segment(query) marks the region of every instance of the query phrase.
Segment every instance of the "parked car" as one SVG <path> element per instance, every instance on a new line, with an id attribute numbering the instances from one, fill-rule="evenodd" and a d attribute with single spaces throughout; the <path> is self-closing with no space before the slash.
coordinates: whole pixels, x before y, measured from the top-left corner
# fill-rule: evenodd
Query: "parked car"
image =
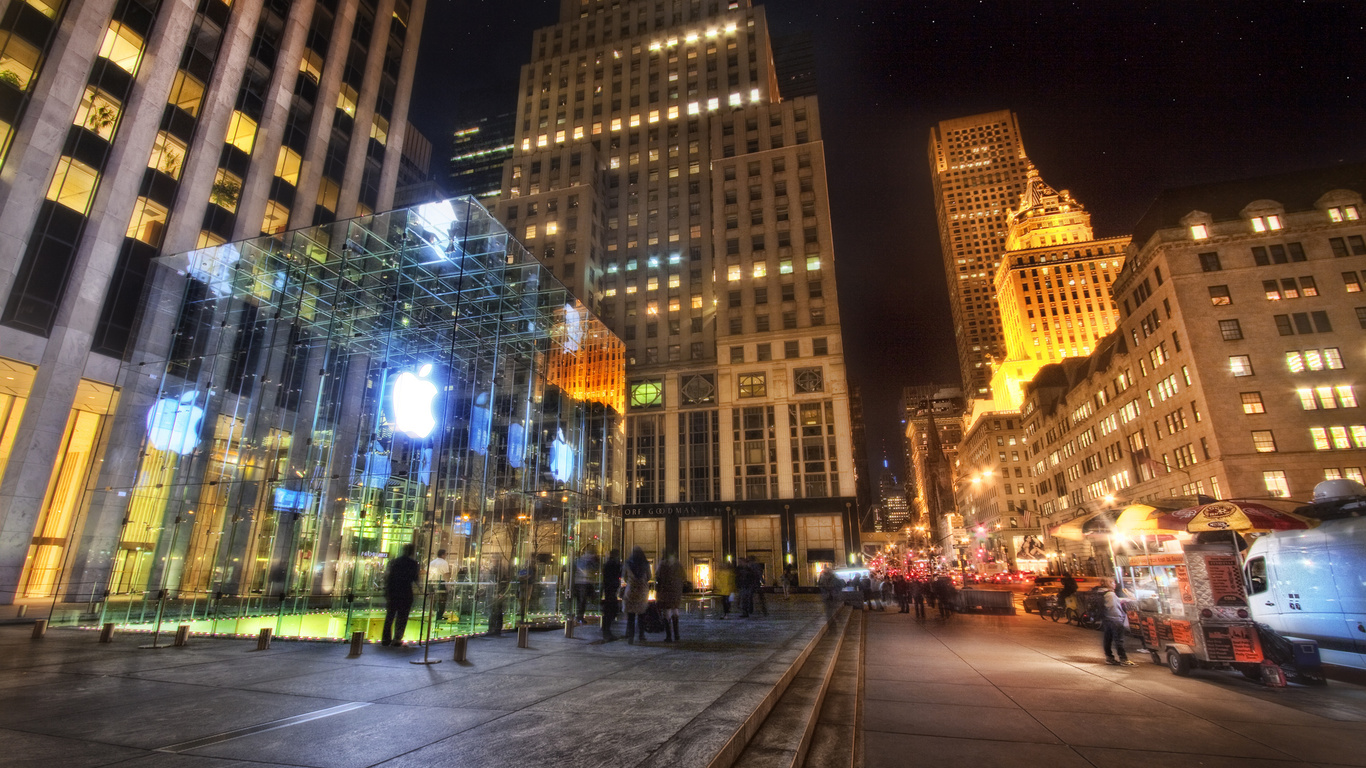
<path id="1" fill-rule="evenodd" d="M 1023 606 L 1025 613 L 1036 613 L 1042 610 L 1052 597 L 1056 596 L 1061 590 L 1061 585 L 1034 586 L 1023 599 Z"/>

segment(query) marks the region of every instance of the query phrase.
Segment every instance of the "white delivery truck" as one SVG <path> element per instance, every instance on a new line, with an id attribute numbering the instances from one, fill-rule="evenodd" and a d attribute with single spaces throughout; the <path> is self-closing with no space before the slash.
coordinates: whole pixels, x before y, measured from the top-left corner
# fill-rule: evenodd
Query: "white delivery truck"
<path id="1" fill-rule="evenodd" d="M 1296 512 L 1322 521 L 1317 527 L 1307 530 L 1281 531 L 1257 539 L 1246 552 L 1244 569 L 1248 590 L 1248 599 L 1253 618 L 1289 638 L 1317 641 L 1323 663 L 1366 669 L 1366 515 L 1366 487 L 1349 480 L 1333 480 L 1320 483 L 1314 494 L 1315 503 Z"/>

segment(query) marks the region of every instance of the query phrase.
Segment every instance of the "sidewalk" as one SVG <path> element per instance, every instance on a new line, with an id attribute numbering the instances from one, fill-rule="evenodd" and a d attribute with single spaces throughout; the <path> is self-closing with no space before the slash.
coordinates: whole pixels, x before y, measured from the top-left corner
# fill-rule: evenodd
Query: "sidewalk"
<path id="1" fill-rule="evenodd" d="M 823 622 L 818 602 L 769 600 L 770 618 L 738 621 L 683 619 L 681 644 L 663 644 L 657 634 L 648 645 L 592 644 L 600 635 L 595 626 L 581 627 L 575 640 L 558 632 L 532 633 L 528 650 L 516 648 L 516 632 L 499 639 L 471 639 L 467 665 L 453 663 L 450 642 L 431 647 L 441 664 L 417 667 L 422 651 L 368 645 L 359 659 L 347 659 L 347 645 L 276 641 L 270 650 L 256 653 L 254 640 L 193 640 L 187 648 L 138 650 L 150 637 L 125 634 L 109 645 L 97 645 L 95 632 L 51 629 L 45 639 L 32 642 L 28 626 L 0 627 L 0 765 L 26 765 L 230 768 L 278 765 L 353 768 L 368 766 L 553 766 L 626 768 L 646 763 L 703 767 L 786 670 Z"/>
<path id="2" fill-rule="evenodd" d="M 911 614 L 871 612 L 867 617 L 864 732 L 867 768 L 914 765 L 967 765 L 976 768 L 1024 768 L 1139 767 L 1270 768 L 1315 765 L 1366 765 L 1366 689 L 1336 681 L 1325 687 L 1268 690 L 1234 673 L 1203 671 L 1183 679 L 1154 664 L 1129 641 L 1134 668 L 1105 666 L 1098 632 L 1042 621 L 1034 615 L 998 616 L 959 615 L 944 623 L 933 618 L 918 625 Z"/>

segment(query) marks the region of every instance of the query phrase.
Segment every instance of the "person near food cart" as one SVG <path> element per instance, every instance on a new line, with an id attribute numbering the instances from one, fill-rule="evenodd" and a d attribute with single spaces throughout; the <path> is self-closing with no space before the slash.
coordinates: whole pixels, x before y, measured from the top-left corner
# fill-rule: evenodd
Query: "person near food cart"
<path id="1" fill-rule="evenodd" d="M 1103 606 L 1102 625 L 1103 650 L 1106 657 L 1106 663 L 1110 665 L 1127 666 L 1136 666 L 1136 664 L 1128 659 L 1125 644 L 1129 623 L 1122 601 L 1121 587 L 1111 579 L 1102 591 Z"/>

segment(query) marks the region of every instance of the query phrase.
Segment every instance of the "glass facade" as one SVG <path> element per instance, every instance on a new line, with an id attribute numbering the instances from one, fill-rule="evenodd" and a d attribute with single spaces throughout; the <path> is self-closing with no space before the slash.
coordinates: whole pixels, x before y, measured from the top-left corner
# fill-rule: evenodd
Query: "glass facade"
<path id="1" fill-rule="evenodd" d="M 358 630 L 376 639 L 383 617 L 385 568 L 405 544 L 415 544 L 424 575 L 408 638 L 430 628 L 434 637 L 483 631 L 491 622 L 531 619 L 567 611 L 573 561 L 589 547 L 602 554 L 620 542 L 625 389 L 623 345 L 471 198 L 466 197 L 205 248 L 156 260 L 131 351 L 120 374 L 119 414 L 96 495 L 94 517 L 122 521 L 115 546 L 92 545 L 87 572 L 108 576 L 106 597 L 84 619 L 138 628 L 189 622 L 194 632 L 249 635 L 270 626 L 278 636 L 343 638 Z M 441 549 L 449 567 L 427 567 Z"/>

